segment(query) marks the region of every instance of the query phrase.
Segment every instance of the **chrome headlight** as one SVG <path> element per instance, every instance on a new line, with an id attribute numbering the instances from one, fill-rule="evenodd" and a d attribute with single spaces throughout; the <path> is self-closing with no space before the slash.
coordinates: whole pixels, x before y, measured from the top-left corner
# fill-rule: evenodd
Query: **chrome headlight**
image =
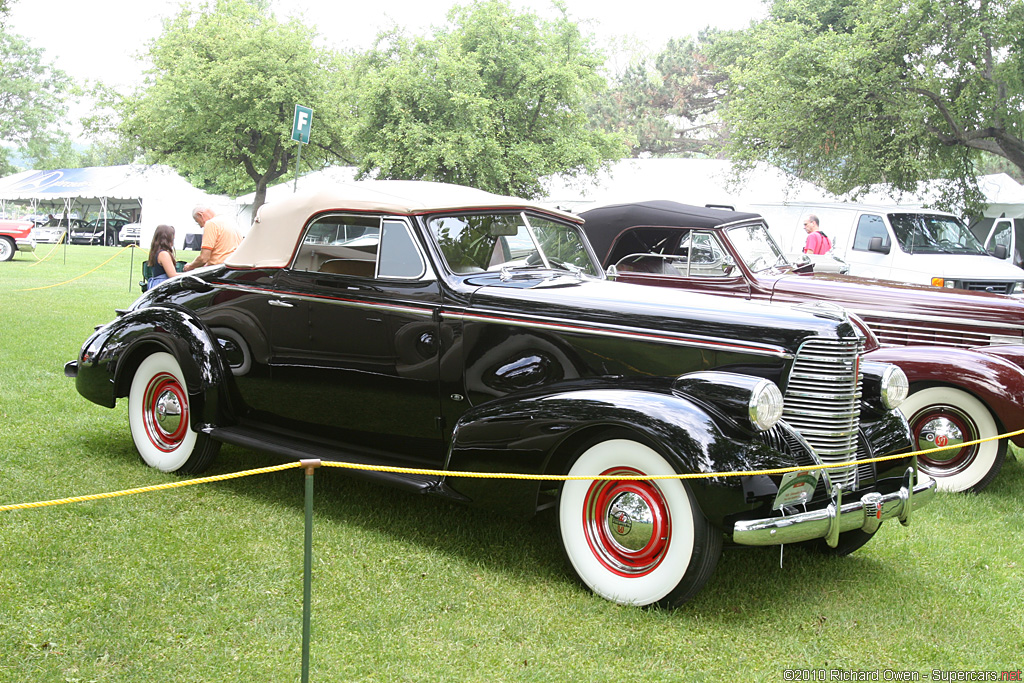
<path id="1" fill-rule="evenodd" d="M 742 425 L 744 421 L 757 430 L 764 431 L 771 429 L 782 418 L 783 398 L 777 384 L 764 378 L 718 371 L 701 371 L 678 377 L 673 384 L 674 390 L 693 397 L 702 402 L 712 405 Z"/>
<path id="2" fill-rule="evenodd" d="M 899 407 L 906 399 L 909 393 L 909 382 L 905 373 L 898 366 L 890 365 L 883 371 L 880 383 L 880 397 L 883 405 L 889 409 L 894 409 Z"/>
<path id="3" fill-rule="evenodd" d="M 771 429 L 781 418 L 783 410 L 783 396 L 776 384 L 768 380 L 762 380 L 752 390 L 748 407 L 748 416 L 751 423 L 757 430 L 764 431 Z"/>

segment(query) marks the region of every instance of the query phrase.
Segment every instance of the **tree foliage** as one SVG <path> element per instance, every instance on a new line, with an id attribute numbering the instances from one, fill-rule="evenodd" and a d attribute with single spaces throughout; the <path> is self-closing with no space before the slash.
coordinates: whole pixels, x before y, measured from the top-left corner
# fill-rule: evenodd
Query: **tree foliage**
<path id="1" fill-rule="evenodd" d="M 186 6 L 165 24 L 162 34 L 149 46 L 152 65 L 140 92 L 119 102 L 123 121 L 120 130 L 154 161 L 166 162 L 203 189 L 235 195 L 256 189 L 256 207 L 263 203 L 268 184 L 294 170 L 297 143 L 290 140 L 295 104 L 312 107 L 315 117 L 309 144 L 304 146 L 301 159 L 304 167 L 320 168 L 344 157 L 341 93 L 346 89 L 338 85 L 345 71 L 340 55 L 316 46 L 316 34 L 296 21 L 281 23 L 269 12 L 268 3 L 239 0 L 218 0 L 197 9 Z"/>
<path id="2" fill-rule="evenodd" d="M 656 156 L 674 155 L 687 156 L 716 153 L 722 128 L 719 118 L 714 114 L 726 75 L 723 71 L 716 69 L 704 53 L 702 41 L 690 38 L 670 39 L 664 49 L 652 59 L 645 58 L 631 64 L 617 76 L 607 96 L 595 99 L 590 107 L 591 118 L 610 130 L 619 131 L 626 135 L 633 157 L 648 154 Z"/>
<path id="3" fill-rule="evenodd" d="M 917 190 L 919 181 L 944 179 L 942 206 L 966 208 L 976 206 L 975 164 L 982 152 L 998 155 L 1024 170 L 1024 4 L 1017 0 L 774 0 L 767 19 L 747 30 L 727 34 L 713 44 L 714 59 L 726 66 L 730 76 L 724 117 L 731 126 L 730 153 L 740 162 L 767 161 L 838 194 L 880 184 L 895 195 Z"/>
<path id="4" fill-rule="evenodd" d="M 33 47 L 21 37 L 9 32 L 0 24 L 0 141 L 26 150 L 30 144 L 34 150 L 44 148 L 55 140 L 67 109 L 65 97 L 70 87 L 70 79 L 61 71 L 43 62 L 43 50 Z M 0 172 L 11 172 L 6 149 L 0 147 Z"/>
<path id="5" fill-rule="evenodd" d="M 514 11 L 505 0 L 480 0 L 469 5 L 452 9 L 447 24 L 429 38 L 409 38 L 397 31 L 381 36 L 374 49 L 359 59 L 353 143 L 360 157 L 360 172 L 382 178 L 435 180 L 475 186 L 489 191 L 531 197 L 542 193 L 540 178 L 553 173 L 579 174 L 596 172 L 602 165 L 625 154 L 617 136 L 589 128 L 583 105 L 605 84 L 597 72 L 601 58 L 562 9 L 562 17 L 549 22 L 532 13 Z"/>

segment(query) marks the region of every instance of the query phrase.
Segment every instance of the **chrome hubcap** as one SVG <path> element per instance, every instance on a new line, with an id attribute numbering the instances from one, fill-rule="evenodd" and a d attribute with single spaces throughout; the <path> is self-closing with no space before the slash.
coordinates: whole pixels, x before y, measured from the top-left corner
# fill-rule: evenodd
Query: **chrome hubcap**
<path id="1" fill-rule="evenodd" d="M 950 476 L 966 469 L 972 464 L 979 451 L 979 444 L 965 446 L 961 444 L 979 439 L 978 429 L 968 415 L 958 408 L 946 405 L 929 406 L 913 417 L 911 425 L 915 440 L 919 450 L 929 452 L 919 456 L 919 466 L 925 472 L 934 476 Z"/>
<path id="2" fill-rule="evenodd" d="M 158 397 L 156 403 L 156 422 L 160 429 L 166 434 L 174 434 L 179 428 L 182 421 L 182 412 L 181 405 L 176 395 L 171 391 L 164 391 Z"/>
<path id="3" fill-rule="evenodd" d="M 935 417 L 922 424 L 918 433 L 917 445 L 919 450 L 924 450 L 956 446 L 960 446 L 963 442 L 969 440 L 964 438 L 963 432 L 956 423 L 945 417 Z M 949 448 L 949 450 L 938 451 L 930 459 L 936 462 L 941 462 L 953 459 L 958 455 L 958 448 Z"/>
<path id="4" fill-rule="evenodd" d="M 607 521 L 607 528 L 610 539 L 627 551 L 636 552 L 648 546 L 654 533 L 655 523 L 653 511 L 644 499 L 636 493 L 628 492 L 619 495 L 613 500 L 609 509 Z"/>

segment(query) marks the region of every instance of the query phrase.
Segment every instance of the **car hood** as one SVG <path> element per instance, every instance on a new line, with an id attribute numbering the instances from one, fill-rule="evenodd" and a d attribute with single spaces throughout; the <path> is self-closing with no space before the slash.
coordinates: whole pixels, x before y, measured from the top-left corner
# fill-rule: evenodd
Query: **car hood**
<path id="1" fill-rule="evenodd" d="M 1020 326 L 1024 321 L 1024 301 L 1004 295 L 949 289 L 837 274 L 814 273 L 805 275 L 788 274 L 760 280 L 772 291 L 771 302 L 826 301 L 839 304 L 858 314 L 882 312 L 929 316 L 950 319 L 961 318 Z"/>
<path id="2" fill-rule="evenodd" d="M 787 307 L 633 284 L 593 279 L 558 278 L 546 286 L 543 282 L 524 287 L 521 282 L 503 282 L 496 278 L 475 278 L 473 283 L 480 286 L 472 294 L 470 308 L 483 314 L 527 316 L 563 322 L 570 327 L 578 323 L 604 330 L 622 330 L 658 341 L 660 337 L 677 337 L 697 340 L 706 339 L 738 344 L 738 350 L 763 351 L 767 348 L 792 354 L 807 337 L 846 338 L 859 335 L 842 308 L 829 304 L 801 304 Z"/>

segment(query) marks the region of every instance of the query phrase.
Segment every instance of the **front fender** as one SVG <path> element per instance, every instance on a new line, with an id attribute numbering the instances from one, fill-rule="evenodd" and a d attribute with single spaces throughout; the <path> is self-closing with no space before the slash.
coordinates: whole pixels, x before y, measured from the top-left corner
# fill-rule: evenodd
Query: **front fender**
<path id="1" fill-rule="evenodd" d="M 1024 428 L 1024 368 L 995 353 L 990 353 L 984 349 L 967 349 L 921 346 L 882 348 L 864 355 L 865 360 L 889 362 L 901 368 L 907 376 L 912 388 L 916 385 L 944 385 L 959 388 L 973 395 L 983 402 L 994 415 L 1002 431 L 1015 431 Z M 1012 438 L 1015 445 L 1024 446 L 1024 434 Z M 1020 349 L 1024 353 L 1024 347 L 1006 347 L 1012 349 Z"/>
<path id="2" fill-rule="evenodd" d="M 797 463 L 793 458 L 766 445 L 751 432 L 744 432 L 687 398 L 677 395 L 632 389 L 576 389 L 549 395 L 493 401 L 465 413 L 455 428 L 446 469 L 457 471 L 565 474 L 575 453 L 590 439 L 607 430 L 628 430 L 635 438 L 653 447 L 680 473 L 706 473 L 787 467 Z M 539 490 L 555 486 L 534 481 L 502 480 L 450 477 L 445 480 L 454 489 L 475 501 L 486 501 L 507 512 L 528 516 L 536 510 Z M 698 504 L 713 523 L 728 514 L 746 510 L 740 478 L 690 479 Z"/>
<path id="3" fill-rule="evenodd" d="M 181 368 L 192 399 L 198 409 L 192 411 L 194 428 L 211 419 L 210 411 L 216 408 L 216 400 L 210 400 L 214 389 L 219 387 L 225 376 L 217 344 L 212 334 L 195 315 L 185 309 L 155 306 L 129 312 L 96 332 L 84 345 L 79 358 L 76 389 L 85 397 L 101 405 L 113 408 L 118 398 L 127 396 L 134 372 L 145 356 L 157 351 L 165 351 L 175 356 Z"/>

